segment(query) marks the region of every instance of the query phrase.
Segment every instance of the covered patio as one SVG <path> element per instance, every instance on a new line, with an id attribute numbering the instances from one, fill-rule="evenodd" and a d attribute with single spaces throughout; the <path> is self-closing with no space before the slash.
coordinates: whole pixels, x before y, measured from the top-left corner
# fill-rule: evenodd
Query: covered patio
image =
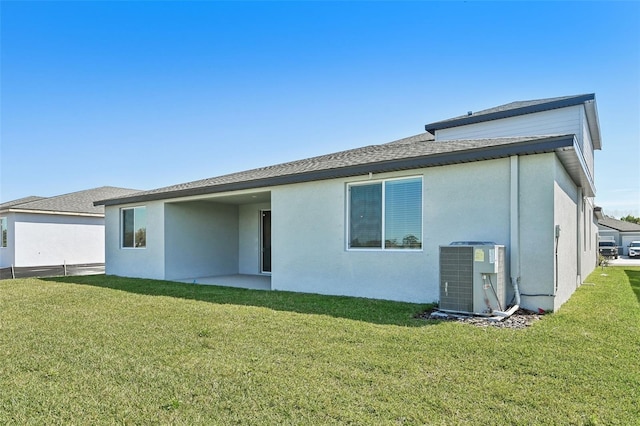
<path id="1" fill-rule="evenodd" d="M 212 285 L 250 289 L 257 290 L 271 290 L 271 276 L 267 275 L 234 274 L 234 275 L 210 276 L 176 280 L 178 282 L 205 285 Z"/>
<path id="2" fill-rule="evenodd" d="M 225 194 L 215 194 L 183 201 L 175 201 L 164 203 L 164 278 L 172 281 L 266 290 L 271 289 L 271 222 L 271 204 L 269 191 L 245 191 L 241 193 Z"/>

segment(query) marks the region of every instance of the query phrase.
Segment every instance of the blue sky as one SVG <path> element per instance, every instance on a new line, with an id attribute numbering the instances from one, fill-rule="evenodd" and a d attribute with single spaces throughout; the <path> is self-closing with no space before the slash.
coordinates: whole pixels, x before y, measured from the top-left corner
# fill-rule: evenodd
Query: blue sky
<path id="1" fill-rule="evenodd" d="M 1 129 L 0 134 L 0 201 L 6 201 L 31 195 L 50 196 L 106 185 L 150 189 L 372 144 L 382 143 L 423 132 L 428 123 L 514 101 L 596 92 L 604 149 L 596 153 L 597 203 L 610 215 L 640 214 L 640 2 L 622 2 L 109 2 L 1 1 L 0 6 Z"/>

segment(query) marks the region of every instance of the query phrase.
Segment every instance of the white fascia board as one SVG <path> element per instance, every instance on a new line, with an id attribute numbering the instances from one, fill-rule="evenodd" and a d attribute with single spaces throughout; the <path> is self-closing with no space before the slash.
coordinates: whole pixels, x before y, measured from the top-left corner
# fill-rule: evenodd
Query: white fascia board
<path id="1" fill-rule="evenodd" d="M 595 99 L 584 102 L 588 125 L 591 136 L 593 144 L 594 149 L 602 150 L 602 147 L 600 129 L 596 101 L 595 103 Z"/>
<path id="2" fill-rule="evenodd" d="M 33 214 L 54 215 L 67 216 L 96 217 L 104 217 L 104 214 L 96 213 L 88 213 L 72 212 L 50 211 L 41 210 L 19 209 L 10 209 L 12 208 L 6 210 L 0 211 L 0 214 L 5 213 L 26 213 Z"/>

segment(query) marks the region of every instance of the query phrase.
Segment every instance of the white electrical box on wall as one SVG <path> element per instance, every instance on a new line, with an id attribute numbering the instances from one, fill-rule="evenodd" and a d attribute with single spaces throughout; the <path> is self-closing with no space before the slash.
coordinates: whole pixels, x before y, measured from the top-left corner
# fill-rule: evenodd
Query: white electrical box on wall
<path id="1" fill-rule="evenodd" d="M 493 311 L 504 311 L 506 307 L 506 296 L 505 247 L 491 242 L 484 242 L 471 241 L 467 242 L 455 242 L 450 245 L 440 247 L 440 292 L 439 309 L 445 311 L 481 315 L 491 315 Z"/>

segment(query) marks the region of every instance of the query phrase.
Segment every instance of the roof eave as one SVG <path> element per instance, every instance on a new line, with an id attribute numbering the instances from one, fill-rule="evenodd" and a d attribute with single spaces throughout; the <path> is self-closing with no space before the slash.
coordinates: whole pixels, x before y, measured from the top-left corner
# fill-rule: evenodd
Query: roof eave
<path id="1" fill-rule="evenodd" d="M 640 233 L 640 228 L 638 229 L 629 229 L 625 223 L 625 227 L 618 225 L 610 223 L 604 223 L 602 222 L 609 220 L 606 218 L 598 222 L 598 226 L 602 226 L 619 232 L 622 233 Z"/>
<path id="2" fill-rule="evenodd" d="M 574 135 L 572 138 L 573 141 L 572 146 L 563 147 L 556 150 L 556 154 L 567 171 L 575 183 L 583 189 L 583 193 L 585 197 L 595 197 L 596 193 L 595 184 L 592 178 L 588 172 L 588 169 L 578 142 Z"/>
<path id="3" fill-rule="evenodd" d="M 69 216 L 97 217 L 104 217 L 103 213 L 74 212 L 55 211 L 45 210 L 39 210 L 14 208 L 10 208 L 5 210 L 0 211 L 1 214 L 8 213 L 17 213 L 40 214 L 46 215 Z"/>
<path id="4" fill-rule="evenodd" d="M 603 223 L 598 222 L 598 226 L 602 226 L 611 230 L 619 231 L 620 233 L 620 229 L 617 228 Z"/>
<path id="5" fill-rule="evenodd" d="M 601 136 L 599 124 L 599 120 L 595 98 L 591 100 L 585 101 L 585 108 L 588 126 L 592 141 L 593 147 L 595 149 L 600 150 L 602 149 L 601 140 Z"/>
<path id="6" fill-rule="evenodd" d="M 526 106 L 507 110 L 478 115 L 471 115 L 454 119 L 441 121 L 425 125 L 425 130 L 433 134 L 438 130 L 478 123 L 488 121 L 512 117 L 527 114 L 578 105 L 595 100 L 595 95 L 592 93 L 543 103 L 535 105 Z"/>
<path id="7" fill-rule="evenodd" d="M 476 148 L 460 151 L 414 157 L 348 166 L 344 167 L 293 174 L 253 180 L 163 192 L 96 201 L 93 205 L 100 205 L 109 206 L 179 198 L 202 195 L 299 183 L 314 181 L 363 175 L 370 173 L 379 173 L 478 161 L 488 160 L 507 157 L 514 155 L 526 155 L 553 152 L 566 148 L 572 149 L 576 143 L 573 135 L 564 135 L 504 145 Z"/>

